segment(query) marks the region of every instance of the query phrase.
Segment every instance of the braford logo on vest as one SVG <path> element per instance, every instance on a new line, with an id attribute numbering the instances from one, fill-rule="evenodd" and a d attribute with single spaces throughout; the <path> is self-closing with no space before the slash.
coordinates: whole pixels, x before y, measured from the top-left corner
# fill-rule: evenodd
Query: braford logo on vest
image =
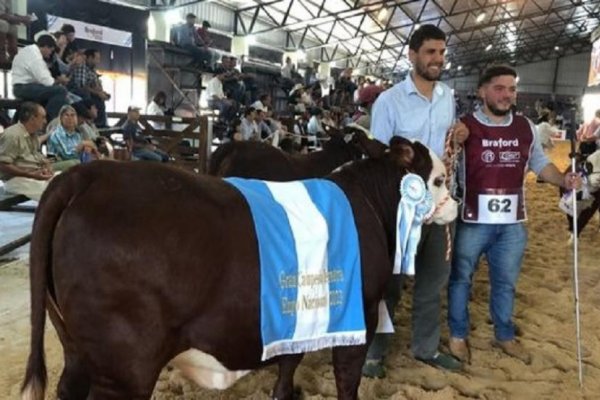
<path id="1" fill-rule="evenodd" d="M 494 140 L 486 139 L 482 139 L 482 146 L 485 147 L 493 147 L 497 148 L 512 147 L 518 147 L 519 145 L 519 140 L 520 139 L 516 138 L 512 140 L 498 139 Z"/>

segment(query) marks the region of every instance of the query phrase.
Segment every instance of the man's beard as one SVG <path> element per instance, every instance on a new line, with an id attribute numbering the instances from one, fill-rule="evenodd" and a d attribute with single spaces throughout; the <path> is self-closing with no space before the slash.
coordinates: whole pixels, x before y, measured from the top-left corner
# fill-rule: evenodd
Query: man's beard
<path id="1" fill-rule="evenodd" d="M 427 66 L 425 66 L 421 63 L 417 62 L 416 65 L 416 73 L 422 78 L 428 81 L 438 81 L 441 75 L 442 65 L 439 66 L 439 70 L 440 72 L 436 75 L 435 76 L 429 73 L 427 69 Z"/>
<path id="2" fill-rule="evenodd" d="M 510 107 L 506 110 L 501 110 L 490 104 L 486 104 L 488 109 L 490 110 L 490 112 L 496 116 L 505 116 L 512 111 Z"/>

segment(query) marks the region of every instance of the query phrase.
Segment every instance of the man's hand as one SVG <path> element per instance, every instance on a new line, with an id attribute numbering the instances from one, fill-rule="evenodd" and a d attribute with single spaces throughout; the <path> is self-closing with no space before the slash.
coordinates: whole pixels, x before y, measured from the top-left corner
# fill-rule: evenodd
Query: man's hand
<path id="1" fill-rule="evenodd" d="M 47 169 L 46 168 L 42 168 L 34 171 L 30 173 L 30 177 L 33 179 L 38 180 L 48 180 L 53 177 L 53 173 Z"/>
<path id="2" fill-rule="evenodd" d="M 451 128 L 453 132 L 454 136 L 459 144 L 462 144 L 467 139 L 469 135 L 469 131 L 466 125 L 463 123 L 459 121 Z"/>
<path id="3" fill-rule="evenodd" d="M 569 173 L 565 174 L 564 179 L 563 185 L 566 189 L 573 190 L 573 189 L 578 190 L 582 187 L 583 183 L 581 176 L 579 174 L 570 172 L 572 173 Z"/>
<path id="4" fill-rule="evenodd" d="M 70 80 L 70 78 L 65 75 L 61 75 L 56 78 L 56 82 L 59 84 L 64 85 L 68 84 L 68 83 Z"/>

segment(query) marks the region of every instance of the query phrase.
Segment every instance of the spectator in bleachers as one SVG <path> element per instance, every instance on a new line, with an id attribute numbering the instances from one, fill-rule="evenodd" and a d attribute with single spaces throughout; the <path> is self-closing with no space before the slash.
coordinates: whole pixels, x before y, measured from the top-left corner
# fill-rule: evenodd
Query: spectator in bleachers
<path id="1" fill-rule="evenodd" d="M 28 25 L 31 21 L 31 17 L 18 15 L 12 12 L 12 0 L 0 0 L 0 63 L 4 64 L 13 60 L 18 51 L 18 38 L 17 33 L 18 25 L 21 24 Z"/>
<path id="2" fill-rule="evenodd" d="M 48 65 L 51 73 L 54 78 L 55 78 L 61 75 L 67 76 L 69 73 L 69 64 L 63 60 L 63 56 L 66 48 L 68 44 L 67 36 L 61 31 L 57 31 L 52 34 L 56 41 L 57 46 L 56 50 L 48 61 Z"/>
<path id="3" fill-rule="evenodd" d="M 214 110 L 218 110 L 221 118 L 228 120 L 236 116 L 236 104 L 233 100 L 226 97 L 223 88 L 223 82 L 225 75 L 224 73 L 218 73 L 208 83 L 206 89 L 207 101 L 210 108 Z"/>
<path id="4" fill-rule="evenodd" d="M 260 140 L 260 132 L 257 125 L 256 120 L 256 115 L 257 113 L 255 109 L 250 107 L 245 110 L 244 115 L 242 119 L 240 128 L 242 136 L 242 140 Z"/>
<path id="5" fill-rule="evenodd" d="M 12 68 L 13 90 L 15 97 L 28 101 L 34 101 L 45 105 L 49 118 L 53 118 L 57 116 L 60 109 L 63 105 L 67 104 L 67 91 L 63 84 L 67 82 L 60 77 L 55 80 L 52 76 L 44 59 L 49 59 L 56 48 L 56 44 L 55 39 L 50 35 L 44 34 L 39 36 L 35 44 L 24 47 L 14 58 Z"/>
<path id="6" fill-rule="evenodd" d="M 209 28 L 211 28 L 211 24 L 207 21 L 203 20 L 201 26 L 197 30 L 198 35 L 206 47 L 205 48 L 210 51 L 211 55 L 210 65 L 213 70 L 215 69 L 219 58 L 219 53 L 209 49 L 214 46 L 214 41 L 211 37 L 209 32 Z"/>
<path id="7" fill-rule="evenodd" d="M 101 135 L 94 122 L 97 116 L 97 110 L 95 105 L 90 101 L 82 101 L 72 104 L 77 113 L 77 129 L 81 134 L 83 140 L 88 140 L 94 142 L 100 154 L 100 158 L 114 159 L 114 149 L 109 139 Z"/>
<path id="8" fill-rule="evenodd" d="M 98 157 L 97 148 L 94 142 L 89 140 L 83 140 L 81 133 L 77 129 L 78 116 L 76 111 L 71 105 L 64 105 L 59 112 L 59 117 L 60 123 L 51 134 L 48 140 L 48 152 L 52 154 L 62 161 L 69 161 L 74 165 L 79 163 L 81 155 L 86 151 Z"/>
<path id="9" fill-rule="evenodd" d="M 138 159 L 147 161 L 168 162 L 169 158 L 168 154 L 158 148 L 149 138 L 144 135 L 140 126 L 139 123 L 140 112 L 138 107 L 128 107 L 127 119 L 122 128 L 124 139 L 133 156 Z"/>
<path id="10" fill-rule="evenodd" d="M 6 129 L 0 136 L 0 179 L 4 181 L 5 191 L 16 194 L 22 194 L 33 200 L 39 200 L 49 181 L 54 175 L 54 171 L 60 171 L 65 169 L 66 164 L 61 162 L 51 164 L 39 150 L 40 146 L 37 133 L 43 129 L 46 122 L 46 111 L 41 105 L 31 102 L 24 102 L 19 109 L 19 122 Z"/>
<path id="11" fill-rule="evenodd" d="M 98 117 L 95 122 L 98 127 L 103 128 L 107 126 L 105 101 L 110 100 L 110 95 L 103 90 L 99 75 L 95 68 L 100 64 L 101 56 L 100 51 L 96 49 L 88 49 L 84 51 L 85 57 L 85 63 L 76 65 L 72 68 L 70 80 L 68 88 L 73 93 L 85 100 L 90 100 L 94 102 L 98 111 Z"/>
<path id="12" fill-rule="evenodd" d="M 60 31 L 66 35 L 67 43 L 64 50 L 62 54 L 62 58 L 65 63 L 68 63 L 68 58 L 79 51 L 78 45 L 75 43 L 76 35 L 74 26 L 70 24 L 63 24 Z"/>
<path id="13" fill-rule="evenodd" d="M 358 112 L 354 115 L 353 120 L 356 124 L 362 126 L 368 130 L 370 129 L 371 119 L 371 112 L 373 105 L 375 101 L 378 97 L 384 90 L 383 86 L 374 85 L 370 85 L 363 88 L 360 92 L 358 100 L 359 107 Z"/>
<path id="14" fill-rule="evenodd" d="M 166 100 L 167 97 L 165 92 L 159 90 L 154 96 L 151 102 L 147 105 L 146 110 L 146 114 L 148 115 L 165 116 Z M 149 121 L 150 124 L 156 129 L 165 129 L 165 122 Z"/>
<path id="15" fill-rule="evenodd" d="M 208 48 L 208 44 L 204 42 L 198 33 L 195 27 L 196 17 L 193 13 L 188 13 L 186 16 L 186 24 L 181 24 L 173 28 L 171 38 L 173 44 L 187 50 L 192 56 L 200 68 L 205 69 L 209 68 L 214 69 L 213 60 L 213 53 Z"/>
<path id="16" fill-rule="evenodd" d="M 268 94 L 262 94 L 257 101 L 256 101 L 250 106 L 258 110 L 263 110 L 268 113 L 272 106 L 271 101 L 271 96 Z"/>

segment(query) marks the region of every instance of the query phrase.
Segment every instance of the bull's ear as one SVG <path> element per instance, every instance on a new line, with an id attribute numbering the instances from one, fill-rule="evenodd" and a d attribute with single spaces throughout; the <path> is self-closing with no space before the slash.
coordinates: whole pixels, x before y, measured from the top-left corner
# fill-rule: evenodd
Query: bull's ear
<path id="1" fill-rule="evenodd" d="M 402 137 L 394 136 L 390 141 L 389 149 L 391 154 L 400 166 L 407 167 L 411 164 L 415 156 L 415 152 L 413 148 L 413 144 L 408 140 Z"/>

